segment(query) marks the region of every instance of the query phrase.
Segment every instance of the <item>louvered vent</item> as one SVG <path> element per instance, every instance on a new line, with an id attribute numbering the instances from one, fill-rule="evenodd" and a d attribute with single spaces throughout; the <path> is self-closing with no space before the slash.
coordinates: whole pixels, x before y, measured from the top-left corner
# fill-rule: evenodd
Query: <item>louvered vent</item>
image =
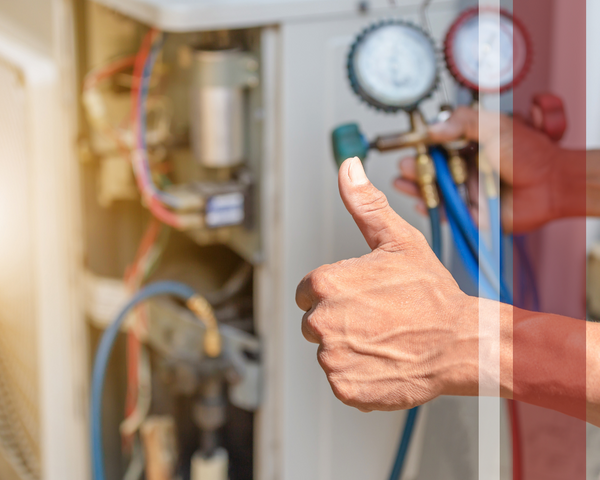
<path id="1" fill-rule="evenodd" d="M 39 478 L 40 451 L 38 390 L 36 318 L 34 309 L 35 299 L 31 254 L 33 237 L 30 198 L 30 156 L 28 140 L 27 97 L 22 75 L 6 62 L 0 61 L 0 177 L 2 181 L 0 190 L 0 454 L 4 461 L 0 463 L 0 478 L 9 479 L 17 475 L 24 480 Z"/>

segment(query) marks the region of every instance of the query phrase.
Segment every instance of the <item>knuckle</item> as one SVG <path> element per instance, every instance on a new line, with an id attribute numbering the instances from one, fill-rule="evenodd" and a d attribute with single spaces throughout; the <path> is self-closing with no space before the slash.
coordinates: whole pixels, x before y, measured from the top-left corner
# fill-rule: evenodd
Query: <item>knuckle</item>
<path id="1" fill-rule="evenodd" d="M 326 320 L 322 314 L 317 310 L 315 310 L 306 314 L 303 319 L 303 324 L 307 332 L 311 335 L 321 339 L 326 335 L 327 328 L 326 324 Z"/>
<path id="2" fill-rule="evenodd" d="M 411 238 L 414 244 L 420 247 L 425 245 L 429 246 L 426 238 L 424 234 L 420 231 L 418 229 L 412 228 L 411 231 Z"/>
<path id="3" fill-rule="evenodd" d="M 330 281 L 331 275 L 328 268 L 324 266 L 312 272 L 308 280 L 310 287 L 315 295 L 318 297 L 326 297 L 330 289 Z"/>
<path id="4" fill-rule="evenodd" d="M 319 338 L 317 334 L 314 330 L 310 325 L 308 321 L 309 313 L 306 313 L 303 317 L 301 327 L 301 331 L 305 339 L 311 343 L 318 342 Z"/>
<path id="5" fill-rule="evenodd" d="M 350 406 L 354 406 L 357 402 L 356 389 L 352 382 L 345 380 L 337 379 L 330 380 L 330 382 L 334 395 L 343 403 Z"/>
<path id="6" fill-rule="evenodd" d="M 337 371 L 341 371 L 341 363 L 337 354 L 332 349 L 323 347 L 319 349 L 319 351 L 317 355 L 319 364 L 326 373 L 332 374 Z"/>
<path id="7" fill-rule="evenodd" d="M 389 205 L 387 198 L 384 193 L 372 186 L 368 186 L 369 188 L 365 190 L 364 201 L 357 209 L 359 214 L 363 214 L 363 215 L 376 213 L 387 209 Z"/>

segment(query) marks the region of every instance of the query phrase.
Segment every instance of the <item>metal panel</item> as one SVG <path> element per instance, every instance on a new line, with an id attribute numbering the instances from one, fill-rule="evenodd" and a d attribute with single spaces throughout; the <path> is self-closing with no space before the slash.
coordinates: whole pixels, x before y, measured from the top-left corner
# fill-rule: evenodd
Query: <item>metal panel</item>
<path id="1" fill-rule="evenodd" d="M 34 305 L 33 268 L 31 256 L 33 235 L 29 186 L 30 171 L 26 113 L 27 107 L 27 96 L 21 72 L 6 62 L 0 62 L 0 143 L 2 150 L 0 157 L 0 170 L 5 181 L 0 193 L 0 266 L 0 359 L 0 453 L 6 461 L 5 469 L 10 467 L 18 472 L 21 479 L 39 478 L 40 451 L 37 331 Z M 0 470 L 0 477 L 4 478 L 10 476 L 6 470 Z"/>
<path id="2" fill-rule="evenodd" d="M 262 26 L 290 22 L 304 21 L 352 15 L 363 9 L 382 12 L 397 4 L 404 6 L 417 6 L 420 2 L 416 0 L 391 1 L 387 0 L 374 0 L 363 2 L 348 0 L 223 0 L 216 2 L 209 0 L 93 0 L 99 3 L 138 20 L 143 23 L 153 25 L 165 31 L 181 32 Z"/>
<path id="3" fill-rule="evenodd" d="M 1 408 L 13 407 L 6 431 L 16 431 L 18 451 L 23 463 L 31 465 L 23 478 L 42 478 L 46 480 L 81 480 L 86 476 L 85 415 L 85 384 L 81 384 L 85 361 L 85 342 L 83 318 L 79 311 L 76 263 L 81 251 L 74 227 L 77 223 L 77 186 L 73 153 L 69 147 L 69 113 L 61 87 L 68 83 L 68 78 L 59 76 L 58 65 L 51 58 L 0 35 L 0 167 L 5 181 L 0 195 L 0 222 L 3 226 L 0 236 L 0 354 L 0 369 L 10 404 L 2 402 Z"/>

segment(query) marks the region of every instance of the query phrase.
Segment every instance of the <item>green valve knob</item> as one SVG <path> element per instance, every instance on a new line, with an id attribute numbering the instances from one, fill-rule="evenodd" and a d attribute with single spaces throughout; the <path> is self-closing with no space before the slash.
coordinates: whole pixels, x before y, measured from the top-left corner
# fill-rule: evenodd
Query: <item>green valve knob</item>
<path id="1" fill-rule="evenodd" d="M 369 143 L 363 134 L 361 133 L 357 124 L 353 123 L 339 126 L 332 131 L 332 142 L 334 157 L 338 167 L 347 159 L 353 157 L 357 157 L 362 161 L 366 159 L 369 148 Z"/>

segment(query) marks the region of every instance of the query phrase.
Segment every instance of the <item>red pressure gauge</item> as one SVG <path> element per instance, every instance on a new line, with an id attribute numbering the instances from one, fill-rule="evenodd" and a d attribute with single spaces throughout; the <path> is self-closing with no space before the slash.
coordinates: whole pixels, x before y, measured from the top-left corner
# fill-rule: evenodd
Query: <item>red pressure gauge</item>
<path id="1" fill-rule="evenodd" d="M 500 9 L 475 7 L 462 13 L 451 27 L 446 37 L 444 49 L 447 66 L 454 78 L 463 86 L 476 92 L 487 93 L 495 93 L 507 91 L 519 83 L 526 75 L 531 62 L 531 44 L 529 36 L 522 23 L 505 10 Z"/>

